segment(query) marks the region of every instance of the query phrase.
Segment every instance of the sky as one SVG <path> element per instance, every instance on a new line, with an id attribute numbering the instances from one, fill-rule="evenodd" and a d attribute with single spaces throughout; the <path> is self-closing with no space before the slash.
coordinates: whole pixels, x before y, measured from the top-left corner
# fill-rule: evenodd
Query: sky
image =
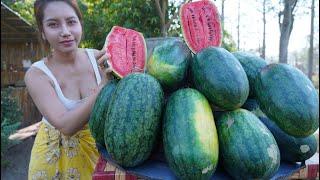
<path id="1" fill-rule="evenodd" d="M 262 17 L 262 13 L 258 11 L 259 8 L 262 9 L 262 0 L 240 0 L 240 50 L 248 50 L 255 49 L 259 48 L 259 45 L 262 46 L 262 36 L 263 28 Z M 307 38 L 310 33 L 310 13 L 310 8 L 304 7 L 298 7 L 296 13 L 294 24 L 289 43 L 288 51 L 291 52 L 298 51 L 304 48 L 309 46 Z M 279 45 L 280 31 L 278 21 L 278 15 L 274 12 L 272 12 L 267 15 L 266 34 L 266 56 L 272 56 L 277 57 L 279 52 Z M 237 33 L 238 4 L 238 0 L 225 0 L 225 29 L 232 34 L 232 36 L 236 43 L 238 38 Z M 315 32 L 319 32 L 319 10 L 319 1 L 315 0 L 316 4 L 315 9 L 316 16 L 314 20 L 315 24 Z M 213 1 L 221 12 L 221 0 Z M 312 6 L 311 5 L 311 0 L 304 0 L 308 7 Z M 272 0 L 273 6 L 278 6 L 278 0 Z M 309 14 L 303 14 L 303 11 L 308 12 Z"/>

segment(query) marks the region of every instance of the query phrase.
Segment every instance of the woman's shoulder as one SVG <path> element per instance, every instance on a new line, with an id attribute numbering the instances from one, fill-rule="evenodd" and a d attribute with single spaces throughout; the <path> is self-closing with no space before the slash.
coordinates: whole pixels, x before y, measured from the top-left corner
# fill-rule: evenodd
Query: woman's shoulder
<path id="1" fill-rule="evenodd" d="M 38 77 L 44 76 L 45 74 L 43 71 L 38 68 L 34 66 L 32 66 L 26 71 L 25 75 L 25 79 L 32 79 Z"/>
<path id="2" fill-rule="evenodd" d="M 33 63 L 32 64 L 30 68 L 26 71 L 25 75 L 37 75 L 44 74 L 44 72 L 39 68 L 43 65 L 41 64 L 45 62 L 44 61 L 45 58 L 41 59 Z"/>
<path id="3" fill-rule="evenodd" d="M 37 64 L 39 64 L 43 63 L 44 59 L 42 59 L 34 63 L 33 64 L 26 72 L 24 78 L 25 81 L 31 81 L 31 82 L 36 79 L 40 79 L 49 80 L 50 82 L 50 78 L 45 74 L 45 72 L 38 67 Z"/>

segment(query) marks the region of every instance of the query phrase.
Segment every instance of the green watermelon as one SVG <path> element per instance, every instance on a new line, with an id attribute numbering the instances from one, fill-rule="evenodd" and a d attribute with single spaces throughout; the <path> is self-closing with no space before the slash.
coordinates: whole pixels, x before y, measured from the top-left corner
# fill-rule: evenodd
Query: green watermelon
<path id="1" fill-rule="evenodd" d="M 191 58 L 191 52 L 182 40 L 178 39 L 169 39 L 158 45 L 154 48 L 152 53 L 147 63 L 147 69 L 148 73 L 156 78 L 160 83 L 165 90 L 169 89 L 173 90 L 177 88 L 182 84 L 185 79 L 186 74 L 188 65 Z"/>
<path id="2" fill-rule="evenodd" d="M 195 55 L 192 61 L 191 66 L 191 72 L 193 81 L 195 88 L 205 95 L 212 104 L 226 110 L 232 110 L 241 107 L 246 100 L 248 96 L 249 92 L 249 84 L 248 79 L 245 72 L 240 63 L 231 53 L 226 50 L 222 48 L 212 47 L 204 49 Z"/>
<path id="3" fill-rule="evenodd" d="M 255 100 L 254 99 L 250 99 L 250 101 L 245 103 L 246 107 L 244 108 L 246 108 L 253 113 L 266 125 L 273 135 L 279 147 L 281 160 L 283 160 L 291 162 L 301 162 L 306 160 L 313 156 L 317 151 L 317 141 L 315 135 L 313 134 L 307 137 L 303 138 L 297 138 L 289 135 L 283 131 L 271 120 L 260 110 L 259 106 Z M 254 105 L 251 104 L 256 104 Z"/>
<path id="4" fill-rule="evenodd" d="M 283 64 L 272 64 L 268 65 L 262 69 L 257 77 L 255 84 L 255 90 L 256 98 L 262 111 L 280 127 L 283 131 L 292 136 L 299 137 L 306 137 L 314 133 L 319 126 L 319 96 L 315 88 L 312 83 L 301 71 L 294 67 L 287 64 Z"/>
<path id="5" fill-rule="evenodd" d="M 96 142 L 102 145 L 104 145 L 104 125 L 106 117 L 106 115 L 112 95 L 115 89 L 117 84 L 117 80 L 112 80 L 102 88 L 102 89 L 97 97 L 91 113 L 88 125 L 89 123 L 89 128 L 92 135 Z"/>
<path id="6" fill-rule="evenodd" d="M 155 78 L 150 75 L 141 73 L 132 73 L 120 80 L 112 97 L 107 113 L 107 117 L 105 124 L 104 138 L 107 151 L 115 162 L 124 167 L 133 167 L 142 163 L 149 157 L 156 140 L 161 122 L 161 115 L 164 98 L 164 94 L 160 84 Z"/>
<path id="7" fill-rule="evenodd" d="M 205 97 L 198 91 L 190 88 L 181 89 L 173 93 L 168 100 L 164 113 L 163 128 L 163 142 L 166 159 L 167 159 L 169 166 L 180 179 L 209 179 L 215 171 L 217 165 L 219 153 L 219 149 L 216 129 L 213 115 L 209 104 Z"/>
<path id="8" fill-rule="evenodd" d="M 315 135 L 313 134 L 303 138 L 297 138 L 293 136 L 291 136 L 284 132 L 272 121 L 267 117 L 263 116 L 258 118 L 265 124 L 272 133 L 274 136 L 277 142 L 278 146 L 280 150 L 281 160 L 283 160 L 291 162 L 302 162 L 308 159 L 314 155 L 317 151 L 317 141 Z"/>
<path id="9" fill-rule="evenodd" d="M 258 104 L 257 100 L 256 100 L 252 98 L 248 98 L 241 108 L 251 111 L 255 110 L 255 109 L 259 108 L 259 104 Z"/>
<path id="10" fill-rule="evenodd" d="M 224 168 L 230 175 L 236 179 L 269 179 L 276 173 L 280 165 L 280 153 L 276 142 L 272 134 L 264 124 L 252 113 L 244 109 L 239 109 L 223 113 L 219 118 L 217 122 L 218 137 L 222 163 Z"/>
<path id="11" fill-rule="evenodd" d="M 239 61 L 245 71 L 248 78 L 250 89 L 249 93 L 249 97 L 254 97 L 254 82 L 260 70 L 267 65 L 267 62 L 263 59 L 253 54 L 246 52 L 239 51 L 232 53 Z"/>

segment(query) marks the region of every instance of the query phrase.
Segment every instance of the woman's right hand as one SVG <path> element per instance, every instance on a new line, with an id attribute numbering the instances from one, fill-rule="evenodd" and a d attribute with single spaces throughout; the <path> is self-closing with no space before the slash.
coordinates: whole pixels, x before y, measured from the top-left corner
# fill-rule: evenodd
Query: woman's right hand
<path id="1" fill-rule="evenodd" d="M 113 78 L 112 71 L 112 67 L 108 66 L 106 68 L 105 64 L 108 64 L 108 60 L 109 60 L 105 50 L 103 49 L 96 54 L 95 58 L 98 59 L 98 65 L 101 76 L 101 83 L 99 85 L 99 92 L 104 86 L 104 85 L 108 83 L 108 81 L 112 80 Z"/>

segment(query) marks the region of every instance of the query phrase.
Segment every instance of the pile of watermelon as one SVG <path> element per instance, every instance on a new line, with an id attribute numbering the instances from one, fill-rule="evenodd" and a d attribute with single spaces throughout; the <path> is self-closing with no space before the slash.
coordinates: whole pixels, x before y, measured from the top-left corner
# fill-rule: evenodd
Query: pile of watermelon
<path id="1" fill-rule="evenodd" d="M 180 17 L 183 33 L 183 40 L 178 38 L 169 38 L 152 49 L 148 60 L 146 44 L 142 34 L 134 30 L 115 26 L 107 37 L 105 46 L 109 59 L 109 64 L 119 78 L 108 83 L 101 91 L 94 106 L 89 122 L 90 130 L 97 143 L 104 145 L 114 161 L 122 167 L 134 167 L 140 165 L 150 157 L 154 148 L 159 148 L 158 144 L 162 144 L 167 163 L 178 178 L 183 179 L 210 179 L 219 164 L 231 176 L 237 179 L 268 179 L 275 175 L 280 165 L 281 160 L 296 162 L 304 161 L 312 156 L 316 152 L 317 146 L 316 137 L 312 134 L 319 128 L 319 96 L 312 83 L 301 71 L 287 64 L 267 64 L 265 60 L 255 55 L 245 52 L 229 52 L 220 46 L 222 37 L 221 27 L 217 8 L 213 3 L 207 0 L 185 3 L 180 10 Z"/>

